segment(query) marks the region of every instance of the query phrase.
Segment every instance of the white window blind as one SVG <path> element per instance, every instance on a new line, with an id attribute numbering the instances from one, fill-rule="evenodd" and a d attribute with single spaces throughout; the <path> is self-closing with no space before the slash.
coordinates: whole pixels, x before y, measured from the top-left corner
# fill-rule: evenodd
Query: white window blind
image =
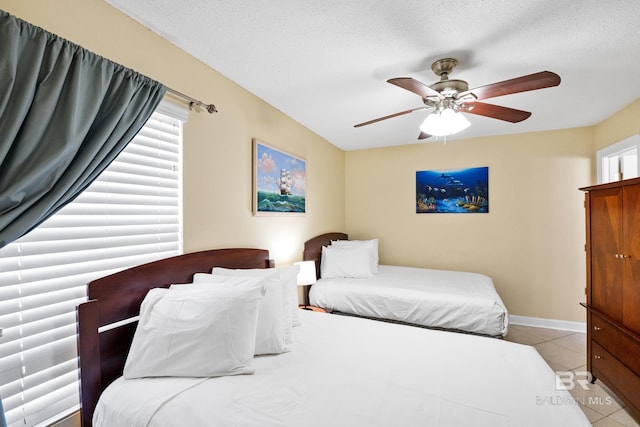
<path id="1" fill-rule="evenodd" d="M 135 265 L 182 253 L 181 206 L 181 156 L 182 122 L 186 117 L 186 111 L 163 102 L 136 137 L 94 183 L 76 199 L 36 229 L 0 250 L 0 328 L 4 329 L 0 342 L 0 393 L 9 427 L 46 425 L 77 410 L 79 402 L 75 307 L 86 299 L 86 283 L 91 280 Z"/>

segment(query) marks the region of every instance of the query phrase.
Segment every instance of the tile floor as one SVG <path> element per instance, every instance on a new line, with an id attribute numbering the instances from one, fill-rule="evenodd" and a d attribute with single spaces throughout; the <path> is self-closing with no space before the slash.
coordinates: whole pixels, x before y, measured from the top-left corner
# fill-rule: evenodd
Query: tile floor
<path id="1" fill-rule="evenodd" d="M 576 382 L 582 378 L 581 371 L 586 371 L 586 335 L 581 333 L 515 325 L 510 325 L 506 340 L 534 346 L 554 371 L 574 371 Z M 616 427 L 623 426 L 636 427 L 640 426 L 627 412 L 624 407 L 605 386 L 597 382 L 593 384 L 587 384 L 588 391 L 577 385 L 571 392 L 593 426 L 604 427 Z"/>

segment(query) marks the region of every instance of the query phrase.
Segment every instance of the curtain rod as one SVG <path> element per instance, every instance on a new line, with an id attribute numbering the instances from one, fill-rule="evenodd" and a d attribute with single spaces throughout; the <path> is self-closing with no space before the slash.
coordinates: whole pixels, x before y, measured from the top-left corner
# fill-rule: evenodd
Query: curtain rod
<path id="1" fill-rule="evenodd" d="M 185 100 L 189 101 L 189 109 L 191 110 L 195 104 L 196 105 L 204 108 L 210 113 L 218 112 L 214 104 L 206 104 L 198 100 L 191 97 L 171 88 L 167 87 L 167 92 L 184 99 Z"/>

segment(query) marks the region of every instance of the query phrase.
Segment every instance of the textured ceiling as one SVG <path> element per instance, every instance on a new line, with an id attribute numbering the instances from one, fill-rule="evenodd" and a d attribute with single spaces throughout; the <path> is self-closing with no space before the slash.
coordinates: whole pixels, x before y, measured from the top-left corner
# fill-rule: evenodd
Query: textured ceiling
<path id="1" fill-rule="evenodd" d="M 595 125 L 640 97 L 640 4 L 638 0 L 457 0 L 232 0 L 104 0 L 344 150 L 418 143 L 419 125 L 428 113 L 421 111 L 358 128 L 354 124 L 423 105 L 419 96 L 385 82 L 392 77 L 412 77 L 430 85 L 439 80 L 430 69 L 433 60 L 452 56 L 460 62 L 450 77 L 466 80 L 471 88 L 545 70 L 553 71 L 562 77 L 561 86 L 491 99 L 491 103 L 533 112 L 532 117 L 517 124 L 467 114 L 472 126 L 448 140 Z"/>

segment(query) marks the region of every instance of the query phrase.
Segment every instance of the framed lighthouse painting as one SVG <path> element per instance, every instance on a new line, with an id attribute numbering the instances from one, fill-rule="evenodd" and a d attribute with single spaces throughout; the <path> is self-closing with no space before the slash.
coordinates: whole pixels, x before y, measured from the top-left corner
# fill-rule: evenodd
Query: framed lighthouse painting
<path id="1" fill-rule="evenodd" d="M 254 138 L 253 143 L 253 215 L 294 214 L 304 214 L 306 210 L 306 160 L 278 149 Z"/>

